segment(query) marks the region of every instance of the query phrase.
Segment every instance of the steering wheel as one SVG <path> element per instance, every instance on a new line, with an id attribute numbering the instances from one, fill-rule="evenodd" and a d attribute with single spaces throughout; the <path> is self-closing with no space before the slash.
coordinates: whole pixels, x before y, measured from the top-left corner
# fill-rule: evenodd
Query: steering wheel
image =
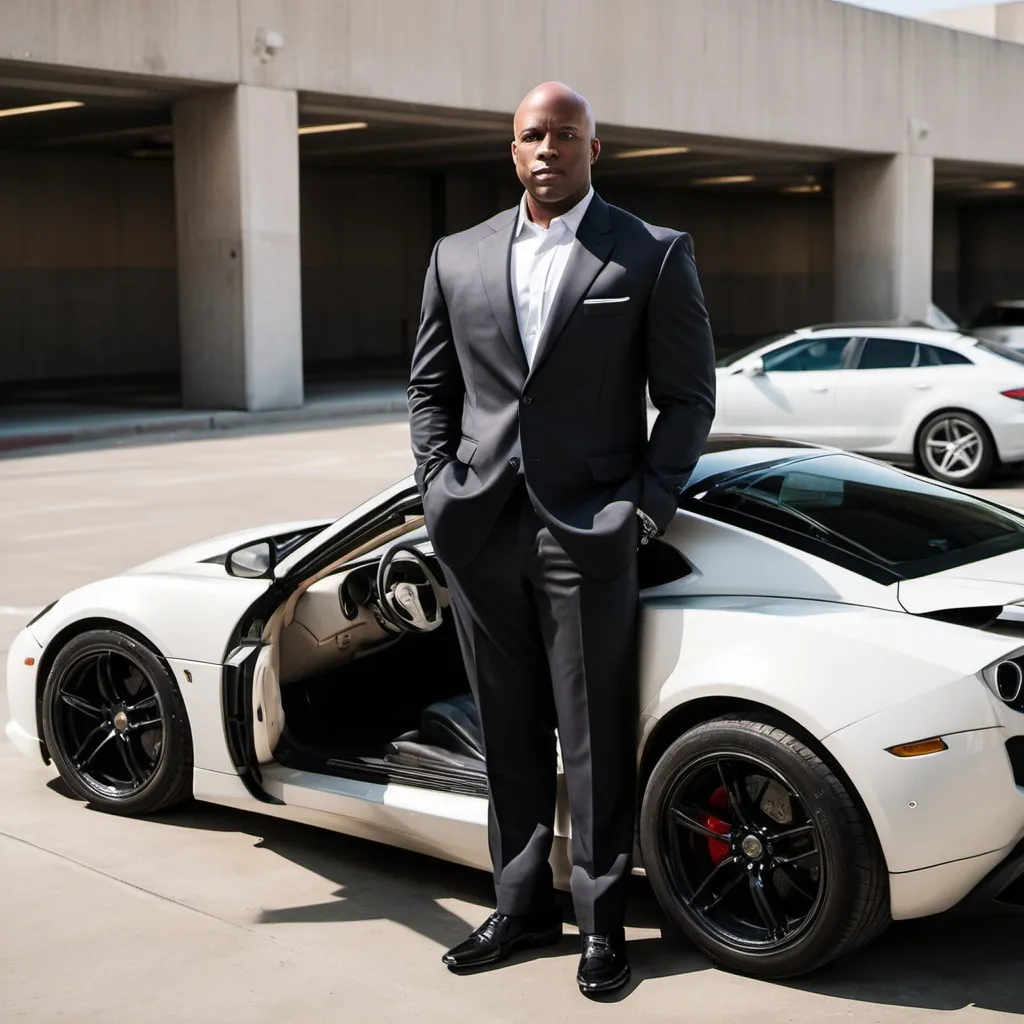
<path id="1" fill-rule="evenodd" d="M 448 605 L 447 591 L 439 582 L 418 550 L 410 544 L 397 543 L 389 548 L 379 562 L 376 577 L 376 586 L 379 612 L 393 631 L 417 634 L 431 632 L 442 624 L 442 608 Z M 412 575 L 421 577 L 416 581 L 405 579 L 393 582 L 399 561 L 407 571 L 412 566 L 416 567 Z"/>

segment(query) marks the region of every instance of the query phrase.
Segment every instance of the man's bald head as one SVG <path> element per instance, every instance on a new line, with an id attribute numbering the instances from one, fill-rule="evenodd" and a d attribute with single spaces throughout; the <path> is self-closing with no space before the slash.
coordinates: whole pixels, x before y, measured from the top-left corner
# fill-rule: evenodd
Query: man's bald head
<path id="1" fill-rule="evenodd" d="M 547 82 L 536 87 L 524 98 L 515 114 L 512 153 L 518 176 L 528 194 L 527 205 L 531 218 L 545 226 L 553 218 L 565 213 L 584 197 L 590 188 L 590 170 L 600 151 L 600 144 L 596 137 L 595 121 L 589 102 L 568 86 L 557 82 Z"/>
<path id="2" fill-rule="evenodd" d="M 570 87 L 560 82 L 550 81 L 537 86 L 528 93 L 521 102 L 514 117 L 514 131 L 518 133 L 521 123 L 535 113 L 538 108 L 542 110 L 550 109 L 553 104 L 567 113 L 575 112 L 575 119 L 584 131 L 588 142 L 596 137 L 596 125 L 591 106 L 588 100 Z"/>

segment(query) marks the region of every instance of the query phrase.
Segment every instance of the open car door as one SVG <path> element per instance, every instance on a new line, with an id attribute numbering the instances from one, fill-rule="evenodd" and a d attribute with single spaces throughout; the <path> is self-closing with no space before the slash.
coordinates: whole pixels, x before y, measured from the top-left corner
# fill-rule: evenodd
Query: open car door
<path id="1" fill-rule="evenodd" d="M 273 581 L 266 595 L 254 604 L 238 624 L 235 641 L 224 665 L 224 715 L 228 743 L 235 765 L 250 791 L 261 799 L 268 799 L 262 788 L 260 765 L 271 761 L 284 726 L 279 677 L 279 641 L 281 630 L 291 622 L 299 598 L 310 585 L 387 542 L 423 527 L 421 500 L 412 478 L 407 478 L 366 502 L 288 554 L 273 569 Z"/>

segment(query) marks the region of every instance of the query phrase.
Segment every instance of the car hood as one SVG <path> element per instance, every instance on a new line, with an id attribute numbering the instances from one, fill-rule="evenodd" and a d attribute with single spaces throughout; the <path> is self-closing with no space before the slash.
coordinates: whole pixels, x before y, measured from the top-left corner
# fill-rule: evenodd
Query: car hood
<path id="1" fill-rule="evenodd" d="M 923 577 L 901 581 L 897 585 L 898 597 L 901 605 L 911 614 L 926 614 L 957 609 L 1017 605 L 1024 602 L 1024 551 L 1014 551 Z"/>
<path id="2" fill-rule="evenodd" d="M 278 523 L 249 528 L 218 536 L 157 557 L 127 570 L 127 574 L 226 575 L 222 558 L 231 550 L 242 545 L 268 539 L 278 539 L 304 533 L 310 537 L 331 523 L 333 519 L 322 519 Z"/>

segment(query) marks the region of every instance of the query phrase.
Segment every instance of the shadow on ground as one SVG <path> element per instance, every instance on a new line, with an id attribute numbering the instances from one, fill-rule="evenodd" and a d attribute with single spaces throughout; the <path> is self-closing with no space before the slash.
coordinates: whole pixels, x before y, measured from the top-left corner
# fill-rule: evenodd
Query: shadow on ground
<path id="1" fill-rule="evenodd" d="M 1024 972 L 1022 950 L 1024 943 L 1024 918 L 1011 916 L 964 918 L 949 915 L 897 923 L 881 938 L 863 950 L 798 981 L 789 983 L 793 988 L 840 998 L 886 1005 L 952 1011 L 972 1005 L 989 1011 L 1024 1015 Z"/>
<path id="2" fill-rule="evenodd" d="M 488 874 L 383 845 L 307 826 L 202 804 L 194 803 L 151 819 L 169 827 L 236 832 L 253 836 L 255 845 L 331 881 L 337 887 L 330 900 L 311 905 L 263 907 L 258 920 L 264 923 L 311 922 L 334 923 L 386 918 L 419 932 L 443 949 L 461 940 L 492 909 L 493 889 Z M 945 916 L 897 924 L 869 947 L 803 979 L 780 983 L 801 991 L 881 1005 L 948 1011 L 974 1006 L 991 1011 L 1024 1015 L 1024 971 L 1021 967 L 1024 917 L 961 918 Z M 645 980 L 707 970 L 711 963 L 673 930 L 665 919 L 645 881 L 633 879 L 628 925 L 660 932 L 659 936 L 629 942 L 634 978 L 626 990 L 610 998 L 622 999 Z M 570 932 L 558 946 L 510 959 L 509 965 L 540 956 L 576 957 L 579 940 Z M 441 904 L 454 899 L 480 908 L 470 923 Z M 560 895 L 565 922 L 574 923 L 570 898 Z M 66 793 L 57 779 L 50 788 Z"/>

